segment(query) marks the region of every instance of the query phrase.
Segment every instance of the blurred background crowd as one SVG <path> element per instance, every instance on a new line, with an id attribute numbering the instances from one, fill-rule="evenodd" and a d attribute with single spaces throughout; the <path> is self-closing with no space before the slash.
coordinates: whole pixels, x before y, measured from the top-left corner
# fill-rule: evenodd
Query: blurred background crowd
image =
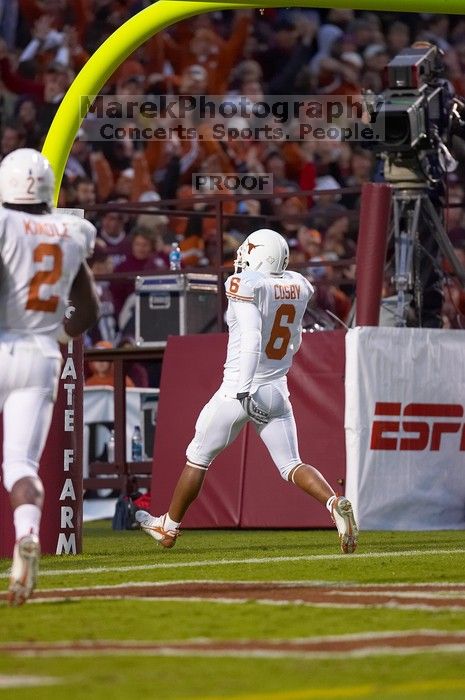
<path id="1" fill-rule="evenodd" d="M 206 267 L 217 263 L 217 219 L 205 217 L 212 205 L 193 203 L 192 173 L 272 173 L 275 195 L 267 199 L 231 197 L 223 206 L 223 264 L 231 266 L 240 242 L 255 228 L 272 226 L 288 237 L 291 253 L 290 267 L 301 269 L 318 282 L 316 305 L 347 321 L 354 293 L 354 262 L 359 216 L 360 192 L 341 192 L 341 188 L 357 188 L 375 177 L 375 155 L 358 144 L 309 140 L 293 142 L 193 140 L 89 142 L 78 137 L 74 142 L 61 189 L 60 206 L 86 208 L 86 215 L 97 225 L 99 241 L 90 266 L 98 276 L 103 318 L 87 337 L 88 344 L 127 342 L 128 328 L 126 303 L 133 290 L 133 279 L 105 281 L 100 277 L 115 272 L 130 274 L 168 269 L 168 252 L 173 241 L 180 242 L 183 268 Z M 270 9 L 211 13 L 176 24 L 144 44 L 109 78 L 103 93 L 119 95 L 202 94 L 260 98 L 266 95 L 359 95 L 364 90 L 382 93 L 385 66 L 393 56 L 416 40 L 432 41 L 443 50 L 448 78 L 456 94 L 465 95 L 465 17 L 457 16 L 356 12 L 348 10 Z M 67 88 L 92 53 L 124 21 L 151 3 L 140 0 L 0 0 L 0 158 L 22 145 L 39 149 Z M 447 229 L 461 260 L 465 259 L 465 227 L 463 163 L 448 181 Z M 443 321 L 444 327 L 464 327 L 465 297 L 452 278 L 445 286 Z M 153 213 L 129 214 L 111 208 L 126 203 L 146 205 Z M 110 203 L 109 211 L 96 211 L 93 206 Z M 387 276 L 385 295 L 392 292 Z M 301 194 L 324 189 L 325 194 Z M 311 264 L 327 260 L 327 266 Z"/>

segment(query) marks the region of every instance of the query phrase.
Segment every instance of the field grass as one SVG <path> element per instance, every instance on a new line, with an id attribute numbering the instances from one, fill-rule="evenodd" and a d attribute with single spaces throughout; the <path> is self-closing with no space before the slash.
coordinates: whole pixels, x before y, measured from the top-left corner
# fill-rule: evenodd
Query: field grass
<path id="1" fill-rule="evenodd" d="M 294 642 L 311 638 L 427 630 L 456 633 L 465 632 L 465 608 L 451 604 L 441 609 L 413 605 L 409 608 L 365 604 L 354 607 L 304 605 L 299 603 L 267 604 L 258 601 L 166 600 L 138 597 L 137 590 L 128 598 L 74 598 L 72 589 L 115 586 L 111 594 L 117 597 L 119 585 L 190 581 L 277 582 L 283 582 L 334 583 L 342 591 L 348 584 L 465 583 L 465 541 L 462 532 L 364 533 L 358 554 L 351 556 L 339 555 L 335 531 L 185 531 L 173 550 L 163 550 L 141 532 L 112 532 L 109 520 L 85 525 L 83 554 L 75 557 L 43 557 L 36 601 L 14 610 L 0 601 L 0 698 L 118 700 L 139 697 L 161 700 L 215 700 L 297 700 L 333 698 L 427 698 L 446 700 L 465 698 L 465 644 L 414 653 L 389 649 L 375 655 L 331 654 L 325 656 L 297 654 L 253 656 L 253 645 L 277 639 Z M 177 656 L 167 648 L 175 642 L 192 641 L 200 646 L 209 640 L 228 642 L 251 640 L 251 645 L 240 655 L 214 655 L 184 653 Z M 41 654 L 37 643 L 71 642 L 80 645 L 79 653 L 69 643 L 64 651 L 52 646 Z M 71 589 L 55 601 L 42 599 L 48 589 Z M 0 587 L 6 588 L 9 562 L 0 560 Z M 12 653 L 11 642 L 23 645 L 23 653 Z M 104 648 L 110 641 L 122 645 L 122 649 Z M 144 643 L 144 650 L 133 648 L 127 643 Z M 14 682 L 31 684 L 27 687 L 10 687 Z M 435 596 L 445 596 L 446 585 Z M 456 599 L 465 600 L 465 590 Z M 161 648 L 149 647 L 163 641 Z"/>

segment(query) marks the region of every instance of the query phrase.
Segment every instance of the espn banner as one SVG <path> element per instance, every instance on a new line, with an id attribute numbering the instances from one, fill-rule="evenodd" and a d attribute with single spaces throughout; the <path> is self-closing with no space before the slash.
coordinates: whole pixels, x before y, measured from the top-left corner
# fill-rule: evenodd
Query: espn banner
<path id="1" fill-rule="evenodd" d="M 361 528 L 377 530 L 418 530 L 465 529 L 465 331 L 411 328 L 361 327 L 350 330 L 346 336 L 345 422 L 347 466 L 346 473 L 346 494 L 353 503 Z"/>

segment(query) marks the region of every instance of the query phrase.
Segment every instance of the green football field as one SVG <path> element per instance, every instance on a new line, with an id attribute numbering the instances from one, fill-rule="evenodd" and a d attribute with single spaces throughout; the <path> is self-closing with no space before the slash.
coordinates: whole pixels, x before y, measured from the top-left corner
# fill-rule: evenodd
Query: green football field
<path id="1" fill-rule="evenodd" d="M 141 531 L 112 532 L 109 520 L 85 525 L 83 555 L 72 557 L 43 556 L 39 584 L 32 601 L 21 608 L 7 608 L 5 601 L 9 560 L 0 561 L 1 592 L 0 698 L 120 700 L 131 698 L 169 699 L 294 700 L 344 698 L 434 698 L 442 700 L 465 698 L 465 540 L 462 532 L 363 533 L 357 555 L 340 555 L 335 531 L 185 531 L 173 550 L 164 550 Z"/>

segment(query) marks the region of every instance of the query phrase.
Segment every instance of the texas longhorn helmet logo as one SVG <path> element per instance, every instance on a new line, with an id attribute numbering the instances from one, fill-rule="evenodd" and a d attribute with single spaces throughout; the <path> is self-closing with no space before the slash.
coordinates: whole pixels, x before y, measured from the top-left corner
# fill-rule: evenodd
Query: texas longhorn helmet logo
<path id="1" fill-rule="evenodd" d="M 259 247 L 263 247 L 263 244 L 255 244 L 251 242 L 249 242 L 247 243 L 248 249 L 248 253 L 249 255 L 252 251 L 253 250 Z"/>

